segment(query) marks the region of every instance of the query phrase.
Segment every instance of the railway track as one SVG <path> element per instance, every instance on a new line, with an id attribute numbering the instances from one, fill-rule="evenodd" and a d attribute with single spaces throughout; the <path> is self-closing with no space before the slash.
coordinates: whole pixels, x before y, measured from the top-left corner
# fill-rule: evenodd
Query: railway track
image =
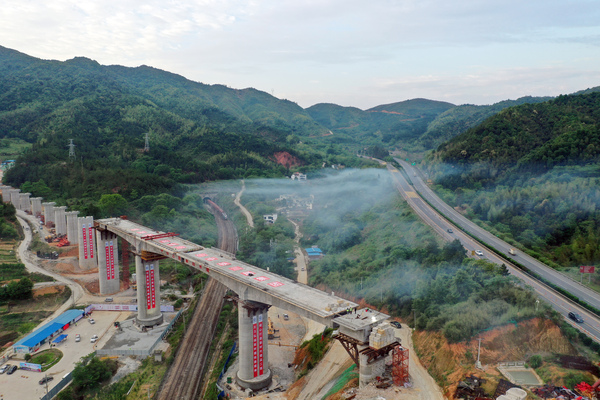
<path id="1" fill-rule="evenodd" d="M 224 303 L 224 298 L 227 288 L 222 284 L 213 279 L 209 278 L 190 321 L 174 361 L 165 378 L 156 398 L 160 400 L 193 400 L 198 398 L 205 373 L 206 363 L 211 343 L 215 333 L 219 316 Z M 230 253 L 235 253 L 237 246 L 237 234 L 234 224 L 229 220 L 225 220 L 219 213 L 214 213 L 216 220 L 219 234 L 217 247 Z"/>

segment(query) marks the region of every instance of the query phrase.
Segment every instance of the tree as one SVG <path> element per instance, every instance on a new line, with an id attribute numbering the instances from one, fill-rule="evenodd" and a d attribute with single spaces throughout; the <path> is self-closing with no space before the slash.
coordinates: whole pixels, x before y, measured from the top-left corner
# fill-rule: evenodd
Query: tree
<path id="1" fill-rule="evenodd" d="M 112 216 L 122 214 L 124 213 L 128 204 L 127 200 L 118 194 L 105 194 L 101 196 L 98 204 L 102 212 L 106 216 Z"/>
<path id="2" fill-rule="evenodd" d="M 94 356 L 87 365 L 80 363 L 79 362 L 73 371 L 73 384 L 78 388 L 84 390 L 96 387 L 102 382 L 110 378 L 112 374 L 108 365 Z"/>

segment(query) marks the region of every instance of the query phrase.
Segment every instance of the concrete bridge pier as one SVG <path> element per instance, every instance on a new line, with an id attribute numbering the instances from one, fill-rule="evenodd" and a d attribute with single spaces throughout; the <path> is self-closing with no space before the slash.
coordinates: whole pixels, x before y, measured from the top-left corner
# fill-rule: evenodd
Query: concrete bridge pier
<path id="1" fill-rule="evenodd" d="M 16 209 L 20 209 L 20 189 L 10 189 L 10 201 Z"/>
<path id="2" fill-rule="evenodd" d="M 101 295 L 105 295 L 119 292 L 120 288 L 118 257 L 118 236 L 110 231 L 102 231 L 98 230 L 96 234 L 97 251 L 98 255 L 99 290 Z M 84 233 L 84 229 L 82 229 L 82 234 Z M 87 255 L 91 258 L 93 256 Z"/>
<path id="3" fill-rule="evenodd" d="M 94 234 L 93 226 L 94 222 L 92 215 L 85 217 L 77 217 L 78 240 L 77 240 L 79 252 L 79 264 L 81 269 L 88 270 L 93 269 L 97 267 L 97 254 L 94 237 L 98 235 L 98 233 Z M 105 244 L 103 243 L 101 248 L 99 248 L 104 256 Z"/>
<path id="4" fill-rule="evenodd" d="M 56 204 L 55 202 L 44 202 L 43 204 L 42 202 L 44 218 L 44 222 L 47 227 L 53 227 L 55 219 L 54 214 L 54 208 Z"/>
<path id="5" fill-rule="evenodd" d="M 239 368 L 236 379 L 238 384 L 244 389 L 248 388 L 255 391 L 269 386 L 272 380 L 272 374 L 268 366 L 268 309 L 270 305 L 253 301 L 238 301 L 239 356 Z"/>
<path id="6" fill-rule="evenodd" d="M 145 260 L 139 255 L 135 255 L 136 270 L 138 314 L 135 321 L 140 325 L 150 327 L 163 323 L 163 316 L 160 310 L 160 289 L 159 260 Z"/>

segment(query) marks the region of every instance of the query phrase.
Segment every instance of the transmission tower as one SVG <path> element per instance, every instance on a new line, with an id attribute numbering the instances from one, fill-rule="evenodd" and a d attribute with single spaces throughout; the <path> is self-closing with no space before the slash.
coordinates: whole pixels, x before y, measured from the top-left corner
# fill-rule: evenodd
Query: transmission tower
<path id="1" fill-rule="evenodd" d="M 69 158 L 74 158 L 75 156 L 75 146 L 73 142 L 73 139 L 69 139 L 69 146 L 68 144 L 69 150 Z"/>
<path id="2" fill-rule="evenodd" d="M 143 151 L 147 153 L 147 151 L 148 153 L 150 148 L 149 143 L 149 132 L 146 132 L 145 135 L 145 144 L 144 149 Z"/>

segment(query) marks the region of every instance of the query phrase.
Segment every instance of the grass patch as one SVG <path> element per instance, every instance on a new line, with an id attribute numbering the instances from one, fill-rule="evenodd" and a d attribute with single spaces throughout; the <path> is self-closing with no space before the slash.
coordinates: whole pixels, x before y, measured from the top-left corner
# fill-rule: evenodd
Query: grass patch
<path id="1" fill-rule="evenodd" d="M 49 349 L 36 354 L 32 357 L 29 362 L 42 365 L 42 371 L 46 371 L 54 365 L 59 362 L 63 355 L 62 351 L 55 349 Z"/>
<path id="2" fill-rule="evenodd" d="M 33 282 L 44 282 L 53 281 L 54 279 L 46 275 L 39 273 L 31 273 L 27 271 L 25 266 L 21 263 L 0 263 L 0 282 L 7 282 L 15 280 L 19 280 L 26 277 L 30 279 Z"/>
<path id="3" fill-rule="evenodd" d="M 358 383 L 359 373 L 355 371 L 356 369 L 356 364 L 354 364 L 343 372 L 337 380 L 333 386 L 322 399 L 323 400 L 347 387 L 350 381 L 354 380 Z"/>
<path id="4" fill-rule="evenodd" d="M 21 139 L 15 138 L 4 138 L 0 140 L 0 161 L 4 161 L 12 159 L 16 159 L 16 155 L 17 156 L 24 153 L 28 149 L 32 147 L 32 144 L 25 141 Z"/>
<path id="5" fill-rule="evenodd" d="M 221 312 L 214 339 L 211 345 L 211 349 L 208 360 L 218 354 L 219 359 L 215 365 L 209 379 L 204 399 L 213 400 L 217 400 L 218 392 L 216 385 L 219 376 L 224 367 L 230 352 L 234 344 L 237 335 L 238 327 L 237 308 L 233 307 L 232 302 L 226 302 Z M 226 339 L 220 349 L 216 349 L 218 342 L 223 335 L 226 335 Z M 230 359 L 229 366 L 233 363 L 236 357 L 235 352 Z"/>

